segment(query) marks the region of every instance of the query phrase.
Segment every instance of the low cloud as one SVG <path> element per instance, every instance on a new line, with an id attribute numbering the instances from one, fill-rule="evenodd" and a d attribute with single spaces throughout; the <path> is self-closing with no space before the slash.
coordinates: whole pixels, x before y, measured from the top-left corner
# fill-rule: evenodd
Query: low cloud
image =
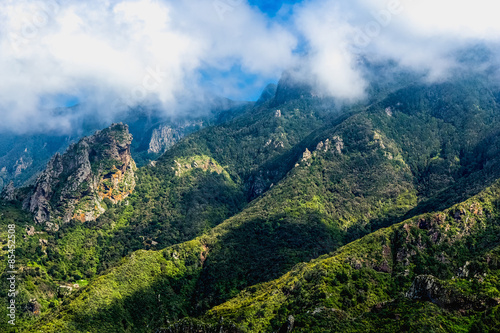
<path id="1" fill-rule="evenodd" d="M 228 71 L 236 65 L 244 71 L 257 76 L 263 81 L 279 77 L 280 72 L 291 64 L 296 38 L 280 26 L 272 23 L 261 13 L 242 1 L 228 1 L 222 12 L 215 1 L 157 1 L 153 0 L 65 2 L 50 1 L 44 2 L 15 0 L 0 4 L 3 22 L 0 28 L 0 74 L 3 79 L 0 83 L 0 131 L 11 129 L 19 131 L 48 130 L 71 130 L 72 119 L 81 114 L 54 115 L 49 100 L 56 100 L 62 96 L 76 96 L 85 102 L 87 112 L 110 118 L 125 107 L 148 103 L 162 106 L 163 111 L 174 113 L 187 94 L 191 97 L 203 96 L 203 79 L 200 75 L 201 70 Z M 228 91 L 228 87 L 220 87 L 224 91 Z"/>
<path id="2" fill-rule="evenodd" d="M 339 0 L 316 0 L 297 5 L 294 10 L 295 23 L 304 38 L 309 58 L 310 73 L 315 75 L 319 88 L 337 98 L 349 100 L 362 98 L 369 81 L 363 74 L 360 58 L 372 61 L 393 61 L 401 68 L 417 71 L 423 74 L 426 80 L 432 82 L 446 79 L 463 64 L 457 60 L 457 55 L 465 49 L 469 49 L 479 44 L 486 45 L 486 49 L 497 51 L 500 39 L 500 22 L 495 15 L 496 2 L 483 0 L 475 2 L 456 1 L 400 0 Z"/>
<path id="3" fill-rule="evenodd" d="M 278 79 L 284 69 L 300 67 L 303 79 L 315 84 L 319 92 L 342 100 L 351 101 L 363 98 L 369 82 L 360 64 L 361 58 L 377 61 L 392 60 L 401 67 L 422 72 L 428 81 L 443 80 L 463 64 L 457 57 L 461 50 L 479 44 L 486 45 L 493 54 L 499 49 L 500 22 L 496 17 L 496 2 L 483 0 L 473 2 L 442 0 L 438 2 L 427 0 L 308 0 L 292 6 L 287 5 L 272 18 L 242 0 L 161 1 L 157 0 L 59 1 L 6 0 L 0 4 L 0 119 L 0 131 L 71 131 L 80 118 L 93 116 L 111 120 L 125 108 L 139 104 L 155 105 L 166 114 L 174 114 L 186 109 L 186 101 L 204 97 L 207 89 L 217 94 L 242 98 L 248 94 L 247 89 Z M 86 105 L 73 112 L 54 112 L 53 107 L 68 96 L 77 97 Z"/>

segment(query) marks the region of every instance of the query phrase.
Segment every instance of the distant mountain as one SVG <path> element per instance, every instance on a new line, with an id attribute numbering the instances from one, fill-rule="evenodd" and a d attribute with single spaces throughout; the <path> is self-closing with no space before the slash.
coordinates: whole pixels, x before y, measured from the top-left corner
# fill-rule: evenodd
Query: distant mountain
<path id="1" fill-rule="evenodd" d="M 141 107 L 137 107 L 118 117 L 114 121 L 128 124 L 134 139 L 131 151 L 139 166 L 157 158 L 181 138 L 204 127 L 220 123 L 231 119 L 253 104 L 245 102 L 237 102 L 222 98 L 211 97 L 207 100 L 206 105 L 193 107 L 190 111 L 185 111 L 177 117 L 163 117 L 161 112 Z M 12 180 L 15 186 L 33 184 L 38 174 L 44 169 L 46 164 L 54 154 L 64 152 L 71 143 L 75 143 L 81 138 L 110 125 L 101 120 L 88 117 L 83 119 L 72 134 L 59 134 L 55 132 L 35 135 L 6 133 L 0 134 L 0 190 Z M 59 113 L 72 112 L 79 112 L 80 105 L 65 110 L 58 110 Z"/>

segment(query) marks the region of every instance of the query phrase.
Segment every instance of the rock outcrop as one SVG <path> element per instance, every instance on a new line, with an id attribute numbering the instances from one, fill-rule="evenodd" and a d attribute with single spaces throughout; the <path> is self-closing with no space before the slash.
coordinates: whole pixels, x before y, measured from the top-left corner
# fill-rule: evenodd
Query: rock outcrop
<path id="1" fill-rule="evenodd" d="M 149 143 L 148 152 L 150 154 L 161 154 L 168 150 L 172 146 L 186 135 L 197 129 L 203 127 L 203 121 L 187 121 L 171 125 L 163 124 L 153 130 Z"/>
<path id="2" fill-rule="evenodd" d="M 132 138 L 128 131 L 128 125 L 114 124 L 108 128 L 97 132 L 92 136 L 84 138 L 77 143 L 71 145 L 63 155 L 57 154 L 49 161 L 46 168 L 39 176 L 33 189 L 23 203 L 23 208 L 33 213 L 36 223 L 47 225 L 48 229 L 57 229 L 60 223 L 68 223 L 72 218 L 84 222 L 94 220 L 105 211 L 108 203 L 116 203 L 124 199 L 135 189 L 135 173 L 136 167 L 130 153 L 130 146 Z"/>
<path id="3" fill-rule="evenodd" d="M 32 165 L 32 161 L 27 161 L 21 157 L 20 159 L 16 161 L 16 163 L 14 167 L 15 171 L 14 176 L 16 177 L 22 174 L 24 170 L 25 170 Z"/>
<path id="4" fill-rule="evenodd" d="M 225 172 L 224 168 L 213 159 L 207 156 L 203 155 L 198 156 L 192 156 L 188 158 L 181 158 L 174 160 L 175 166 L 171 168 L 175 171 L 175 175 L 180 177 L 186 174 L 195 169 L 200 169 L 204 171 L 211 172 L 216 172 L 218 175 Z M 226 172 L 226 177 L 230 178 L 229 176 Z"/>
<path id="5" fill-rule="evenodd" d="M 12 201 L 16 199 L 17 193 L 16 189 L 14 186 L 14 184 L 12 180 L 3 190 L 1 196 L 2 199 L 8 201 Z"/>
<path id="6" fill-rule="evenodd" d="M 157 154 L 165 152 L 169 148 L 173 145 L 184 136 L 182 132 L 179 129 L 173 128 L 170 126 L 163 125 L 153 130 L 152 136 L 149 144 L 148 153 L 153 153 Z"/>
<path id="7" fill-rule="evenodd" d="M 443 308 L 453 310 L 470 310 L 483 311 L 488 307 L 495 306 L 499 304 L 498 300 L 487 297 L 482 298 L 477 295 L 466 295 L 459 291 L 447 286 L 441 281 L 430 275 L 420 275 L 415 278 L 412 285 L 405 296 L 410 299 L 424 301 L 429 301 Z"/>

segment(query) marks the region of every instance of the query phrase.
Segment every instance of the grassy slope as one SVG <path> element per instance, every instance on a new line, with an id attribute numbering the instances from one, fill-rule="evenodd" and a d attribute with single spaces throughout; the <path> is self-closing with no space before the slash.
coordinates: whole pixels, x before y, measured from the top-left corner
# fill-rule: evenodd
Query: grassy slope
<path id="1" fill-rule="evenodd" d="M 498 325 L 499 320 L 494 305 L 499 303 L 500 292 L 497 288 L 500 275 L 499 257 L 500 251 L 498 234 L 500 227 L 500 182 L 475 197 L 444 211 L 416 217 L 386 229 L 382 229 L 347 245 L 328 256 L 297 266 L 279 279 L 249 288 L 233 299 L 209 311 L 205 317 L 211 321 L 217 321 L 221 317 L 234 322 L 245 332 L 266 332 L 279 329 L 291 314 L 295 317 L 295 332 L 370 332 L 375 331 L 400 332 L 405 331 L 466 332 L 470 329 L 478 331 L 494 331 L 494 327 L 482 325 L 482 316 L 489 318 L 493 325 Z M 451 302 L 438 305 L 442 300 L 412 300 L 405 296 L 415 277 L 427 273 L 443 280 L 442 288 L 450 293 Z M 482 314 L 486 308 L 492 309 Z"/>

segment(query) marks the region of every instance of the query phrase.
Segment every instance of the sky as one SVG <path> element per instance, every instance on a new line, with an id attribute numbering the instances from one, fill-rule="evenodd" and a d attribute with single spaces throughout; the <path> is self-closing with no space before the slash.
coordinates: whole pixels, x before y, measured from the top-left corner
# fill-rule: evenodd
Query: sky
<path id="1" fill-rule="evenodd" d="M 0 0 L 0 127 L 0 133 L 8 131 L 18 132 L 71 131 L 77 119 L 87 116 L 111 119 L 124 110 L 139 105 L 151 105 L 159 112 L 172 115 L 187 113 L 189 101 L 200 101 L 212 94 L 237 100 L 256 100 L 267 83 L 276 83 L 284 70 L 293 70 L 298 78 L 314 85 L 320 93 L 347 102 L 364 99 L 369 82 L 359 65 L 360 57 L 383 61 L 392 59 L 398 66 L 424 72 L 428 81 L 444 80 L 461 65 L 454 55 L 461 49 L 480 43 L 487 45 L 496 54 L 500 37 L 500 21 L 496 16 L 497 1 L 487 0 L 466 1 L 460 0 L 314 0 L 292 1 L 241 0 L 69 0 Z M 53 112 L 55 107 L 85 105 L 73 113 Z"/>

